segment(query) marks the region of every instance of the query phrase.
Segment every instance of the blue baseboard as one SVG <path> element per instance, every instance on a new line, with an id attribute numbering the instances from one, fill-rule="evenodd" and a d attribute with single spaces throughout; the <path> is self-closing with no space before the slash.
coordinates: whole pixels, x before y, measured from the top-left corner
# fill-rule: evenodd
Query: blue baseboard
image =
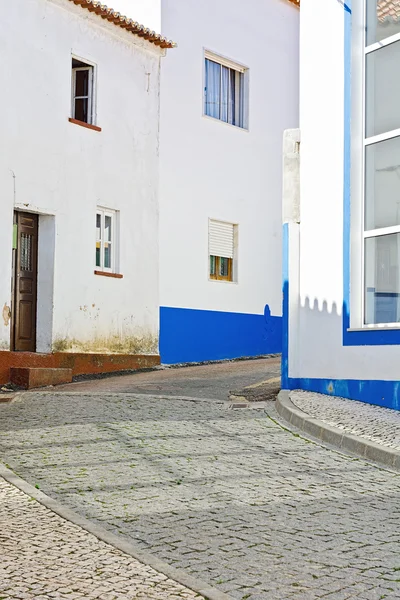
<path id="1" fill-rule="evenodd" d="M 282 348 L 282 317 L 271 316 L 268 304 L 263 315 L 165 307 L 160 307 L 160 347 L 161 363 L 170 364 L 239 358 L 247 356 L 256 356 L 266 354 L 280 353 Z"/>
<path id="2" fill-rule="evenodd" d="M 288 378 L 287 383 L 287 389 L 298 389 L 360 401 L 396 410 L 400 410 L 400 381 L 374 380 L 337 380 L 304 378 Z"/>

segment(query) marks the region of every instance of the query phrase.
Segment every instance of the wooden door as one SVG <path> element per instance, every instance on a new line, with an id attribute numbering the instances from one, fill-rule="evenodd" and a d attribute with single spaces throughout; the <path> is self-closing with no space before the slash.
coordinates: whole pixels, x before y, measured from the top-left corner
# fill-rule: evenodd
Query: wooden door
<path id="1" fill-rule="evenodd" d="M 14 252 L 13 313 L 12 331 L 13 343 L 13 351 L 29 351 L 34 352 L 36 348 L 36 316 L 37 294 L 37 264 L 38 242 L 38 216 L 30 213 L 15 212 L 16 236 L 16 247 Z"/>

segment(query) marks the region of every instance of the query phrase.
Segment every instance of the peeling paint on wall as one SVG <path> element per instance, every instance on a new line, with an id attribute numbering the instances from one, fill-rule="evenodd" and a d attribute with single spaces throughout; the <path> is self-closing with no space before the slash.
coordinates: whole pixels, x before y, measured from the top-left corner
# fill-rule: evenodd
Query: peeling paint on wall
<path id="1" fill-rule="evenodd" d="M 11 310 L 9 306 L 5 303 L 3 307 L 2 314 L 4 325 L 7 327 L 9 325 L 11 317 Z"/>
<path id="2" fill-rule="evenodd" d="M 118 354 L 158 354 L 158 336 L 147 333 L 132 335 L 111 335 L 97 336 L 90 340 L 78 340 L 74 338 L 66 337 L 57 337 L 54 341 L 52 347 L 53 352 L 109 353 Z"/>

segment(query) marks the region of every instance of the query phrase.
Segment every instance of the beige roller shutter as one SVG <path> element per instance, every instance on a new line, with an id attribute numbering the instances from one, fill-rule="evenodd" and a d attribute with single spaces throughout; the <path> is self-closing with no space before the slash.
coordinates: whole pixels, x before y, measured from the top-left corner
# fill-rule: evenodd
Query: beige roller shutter
<path id="1" fill-rule="evenodd" d="M 214 256 L 228 258 L 233 258 L 234 236 L 234 228 L 233 224 L 213 220 L 209 220 L 209 255 Z"/>

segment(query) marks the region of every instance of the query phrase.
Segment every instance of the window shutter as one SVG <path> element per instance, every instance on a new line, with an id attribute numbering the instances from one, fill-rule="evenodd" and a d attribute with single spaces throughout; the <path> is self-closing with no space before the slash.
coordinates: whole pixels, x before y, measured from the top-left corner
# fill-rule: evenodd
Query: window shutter
<path id="1" fill-rule="evenodd" d="M 228 223 L 211 220 L 209 222 L 209 255 L 227 258 L 233 258 L 234 234 L 234 226 Z"/>

